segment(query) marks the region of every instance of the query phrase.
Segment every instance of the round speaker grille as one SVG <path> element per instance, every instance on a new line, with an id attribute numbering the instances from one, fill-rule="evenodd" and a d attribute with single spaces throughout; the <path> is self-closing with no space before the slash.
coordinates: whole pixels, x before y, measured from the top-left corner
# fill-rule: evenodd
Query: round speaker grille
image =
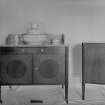
<path id="1" fill-rule="evenodd" d="M 40 74 L 45 78 L 53 78 L 57 75 L 59 70 L 59 66 L 57 62 L 53 60 L 49 59 L 44 61 L 40 64 L 39 70 Z"/>
<path id="2" fill-rule="evenodd" d="M 26 66 L 22 61 L 18 60 L 14 60 L 12 61 L 7 64 L 7 72 L 8 76 L 12 77 L 13 78 L 20 78 L 24 76 L 26 71 Z"/>

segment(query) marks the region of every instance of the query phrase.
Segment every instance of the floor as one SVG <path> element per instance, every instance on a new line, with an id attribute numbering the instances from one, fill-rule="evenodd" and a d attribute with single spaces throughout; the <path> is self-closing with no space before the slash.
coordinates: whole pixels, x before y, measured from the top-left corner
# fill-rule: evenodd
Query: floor
<path id="1" fill-rule="evenodd" d="M 64 100 L 64 89 L 61 88 L 61 86 L 53 86 L 49 85 L 51 86 L 13 86 L 11 90 L 8 86 L 2 87 L 2 94 L 3 104 L 1 105 L 67 105 L 66 104 Z M 86 90 L 85 101 L 81 100 L 81 85 L 76 86 L 74 87 L 70 87 L 69 90 L 69 105 L 105 105 L 105 86 L 103 85 L 88 85 L 87 83 L 86 88 Z M 38 99 L 43 100 L 43 104 L 37 104 L 33 103 L 31 104 L 30 101 L 32 99 Z"/>

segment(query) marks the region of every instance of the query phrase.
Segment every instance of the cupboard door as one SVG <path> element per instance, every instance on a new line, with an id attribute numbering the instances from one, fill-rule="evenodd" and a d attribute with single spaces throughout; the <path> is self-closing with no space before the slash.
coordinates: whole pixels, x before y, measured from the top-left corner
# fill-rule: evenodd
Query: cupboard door
<path id="1" fill-rule="evenodd" d="M 43 54 L 41 55 L 34 56 L 34 77 L 33 75 L 34 79 L 34 83 L 37 84 L 46 84 L 48 85 L 53 84 L 51 85 L 60 84 L 64 84 L 65 82 L 65 56 L 64 54 L 46 55 Z"/>
<path id="2" fill-rule="evenodd" d="M 84 48 L 84 72 L 83 70 L 84 74 L 84 78 L 85 82 L 90 83 L 105 83 L 105 47 L 100 47 L 102 46 L 98 47 L 94 46 L 91 47 L 91 45 Z"/>
<path id="3" fill-rule="evenodd" d="M 10 54 L 6 55 L 0 55 L 0 71 L 1 83 L 2 85 L 6 85 L 10 84 L 12 85 L 27 84 L 25 85 L 29 84 L 32 84 L 32 56 L 27 54 L 15 54 L 11 55 Z"/>

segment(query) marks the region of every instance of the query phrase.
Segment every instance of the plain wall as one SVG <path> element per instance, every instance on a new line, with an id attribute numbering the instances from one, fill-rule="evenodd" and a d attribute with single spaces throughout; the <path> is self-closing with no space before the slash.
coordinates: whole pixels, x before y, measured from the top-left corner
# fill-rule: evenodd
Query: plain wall
<path id="1" fill-rule="evenodd" d="M 24 33 L 27 29 L 29 25 L 29 23 L 40 23 L 41 25 L 41 29 L 46 32 L 56 34 L 64 33 L 65 34 L 66 42 L 69 46 L 69 76 L 70 84 L 73 86 L 80 84 L 81 80 L 82 62 L 81 42 L 104 42 L 105 40 L 105 0 L 0 0 L 0 44 L 4 44 L 6 36 L 10 33 L 20 33 L 18 34 Z"/>

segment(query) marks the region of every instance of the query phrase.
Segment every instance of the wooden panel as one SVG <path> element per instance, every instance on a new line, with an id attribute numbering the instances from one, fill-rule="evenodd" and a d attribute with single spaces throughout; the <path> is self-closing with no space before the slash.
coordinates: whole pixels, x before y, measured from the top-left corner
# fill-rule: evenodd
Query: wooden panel
<path id="1" fill-rule="evenodd" d="M 43 47 L 39 46 L 40 47 L 36 46 L 38 47 L 0 47 L 0 54 L 2 55 L 6 54 L 4 55 L 13 54 L 31 54 L 29 53 L 34 54 L 32 53 L 37 54 L 58 54 L 56 53 L 61 54 L 65 54 L 65 47 L 61 46 L 57 47 L 58 46 L 41 46 Z"/>
<path id="2" fill-rule="evenodd" d="M 92 43 L 92 47 L 89 43 L 89 46 L 85 47 L 84 50 L 84 72 L 83 70 L 84 74 L 84 78 L 85 82 L 90 83 L 105 83 L 105 47 L 101 46 L 103 47 L 99 46 L 97 48 L 97 44 L 94 44 L 94 47 Z"/>

